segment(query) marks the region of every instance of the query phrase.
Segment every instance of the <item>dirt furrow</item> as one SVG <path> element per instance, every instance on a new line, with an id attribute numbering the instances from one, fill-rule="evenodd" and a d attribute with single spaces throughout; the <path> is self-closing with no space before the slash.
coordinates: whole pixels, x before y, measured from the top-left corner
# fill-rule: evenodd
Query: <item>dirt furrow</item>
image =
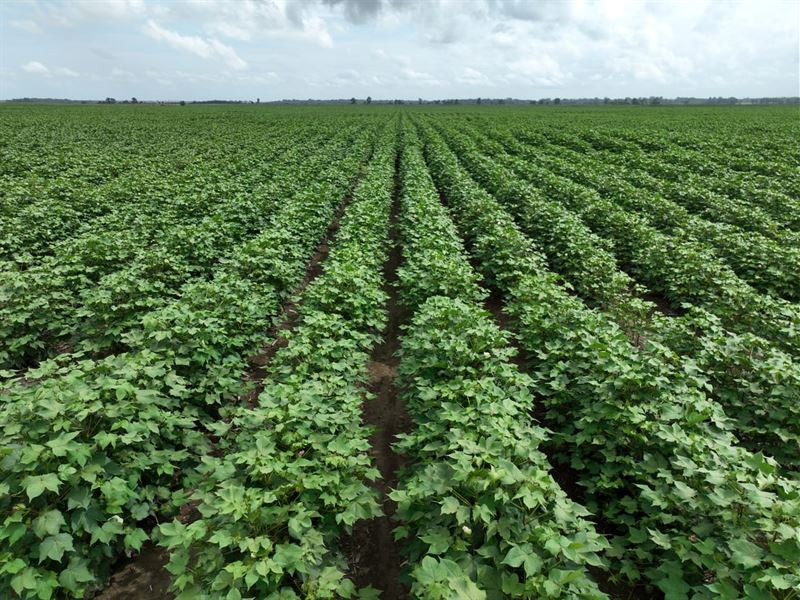
<path id="1" fill-rule="evenodd" d="M 397 506 L 387 494 L 397 486 L 397 472 L 406 462 L 406 458 L 394 452 L 392 446 L 397 434 L 410 430 L 411 423 L 400 398 L 396 384 L 400 329 L 404 319 L 404 312 L 399 302 L 397 288 L 397 269 L 402 258 L 396 221 L 399 208 L 399 156 L 395 168 L 394 198 L 390 216 L 390 254 L 384 269 L 384 289 L 387 294 L 388 321 L 381 342 L 373 351 L 369 367 L 371 378 L 368 386 L 372 397 L 363 404 L 363 422 L 376 428 L 370 439 L 372 455 L 381 476 L 373 485 L 379 492 L 384 516 L 357 523 L 350 538 L 344 542 L 350 563 L 350 574 L 358 587 L 371 586 L 381 591 L 381 600 L 394 600 L 408 597 L 408 588 L 400 582 L 403 560 L 402 555 L 392 533 L 395 523 L 392 518 Z"/>

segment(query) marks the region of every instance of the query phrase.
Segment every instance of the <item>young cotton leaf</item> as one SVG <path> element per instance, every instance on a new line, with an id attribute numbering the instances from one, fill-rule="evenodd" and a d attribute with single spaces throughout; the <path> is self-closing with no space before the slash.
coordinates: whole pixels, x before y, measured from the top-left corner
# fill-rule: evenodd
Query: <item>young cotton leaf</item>
<path id="1" fill-rule="evenodd" d="M 22 484 L 25 489 L 28 496 L 29 500 L 33 500 L 42 494 L 46 489 L 54 493 L 58 493 L 60 481 L 55 474 L 50 473 L 45 475 L 37 476 L 29 476 L 24 479 Z"/>
<path id="2" fill-rule="evenodd" d="M 64 533 L 46 537 L 41 543 L 39 547 L 39 563 L 43 562 L 46 558 L 56 561 L 60 561 L 66 551 L 74 551 L 73 544 L 73 539 L 71 535 Z"/>

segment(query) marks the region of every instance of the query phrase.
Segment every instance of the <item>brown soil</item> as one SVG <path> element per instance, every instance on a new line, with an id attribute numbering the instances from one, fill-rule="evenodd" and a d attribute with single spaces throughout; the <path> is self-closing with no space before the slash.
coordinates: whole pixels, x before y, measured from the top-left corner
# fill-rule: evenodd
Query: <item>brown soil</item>
<path id="1" fill-rule="evenodd" d="M 170 600 L 174 597 L 168 590 L 171 580 L 171 576 L 164 568 L 168 560 L 168 553 L 166 549 L 156 547 L 147 542 L 143 547 L 141 552 L 133 558 L 123 561 L 112 577 L 108 586 L 96 596 L 96 600 Z"/>
<path id="2" fill-rule="evenodd" d="M 395 195 L 391 213 L 390 237 L 391 243 L 390 257 L 384 268 L 384 288 L 388 296 L 388 322 L 383 334 L 382 341 L 373 351 L 369 368 L 371 376 L 369 386 L 372 398 L 362 404 L 363 422 L 374 427 L 375 431 L 370 438 L 371 452 L 381 477 L 371 485 L 380 493 L 383 516 L 357 523 L 348 539 L 342 541 L 348 557 L 351 577 L 358 587 L 371 586 L 380 590 L 382 600 L 395 600 L 408 598 L 408 588 L 400 581 L 404 559 L 391 532 L 396 525 L 392 517 L 397 506 L 387 495 L 397 484 L 397 471 L 409 461 L 392 449 L 397 434 L 409 430 L 411 422 L 400 399 L 395 382 L 397 373 L 400 328 L 404 315 L 398 301 L 396 271 L 401 259 L 396 222 L 399 199 L 396 165 Z"/>
<path id="3" fill-rule="evenodd" d="M 648 301 L 653 303 L 658 311 L 659 312 L 666 316 L 679 316 L 685 313 L 685 311 L 679 307 L 673 306 L 665 297 L 658 293 L 650 291 L 640 295 L 641 299 Z"/>

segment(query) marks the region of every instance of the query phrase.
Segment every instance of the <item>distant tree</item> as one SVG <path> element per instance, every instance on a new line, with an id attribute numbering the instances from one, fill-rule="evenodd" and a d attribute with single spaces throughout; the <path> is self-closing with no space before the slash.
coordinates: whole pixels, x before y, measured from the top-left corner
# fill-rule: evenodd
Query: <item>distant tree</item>
<path id="1" fill-rule="evenodd" d="M 133 104 L 137 104 L 139 103 L 136 97 L 132 97 L 130 103 Z"/>
<path id="2" fill-rule="evenodd" d="M 366 104 L 371 104 L 372 100 L 372 99 L 369 95 L 366 99 Z"/>
<path id="3" fill-rule="evenodd" d="M 355 97 L 352 97 L 350 100 L 350 104 L 356 104 L 357 102 Z"/>
<path id="4" fill-rule="evenodd" d="M 115 104 L 116 102 L 116 100 L 114 98 L 108 97 L 105 99 L 105 103 L 110 104 Z"/>
<path id="5" fill-rule="evenodd" d="M 260 104 L 260 98 L 257 98 L 256 104 Z"/>
<path id="6" fill-rule="evenodd" d="M 185 106 L 186 104 L 187 103 L 183 100 L 181 100 L 179 104 L 181 105 L 179 106 Z"/>
<path id="7" fill-rule="evenodd" d="M 482 102 L 482 100 L 479 96 L 476 101 L 477 104 L 481 104 Z"/>
<path id="8" fill-rule="evenodd" d="M 557 105 L 561 104 L 561 99 L 559 98 L 555 98 L 553 101 L 553 103 Z"/>
<path id="9" fill-rule="evenodd" d="M 422 98 L 418 98 L 418 104 L 421 104 L 419 105 L 423 104 L 423 100 Z"/>

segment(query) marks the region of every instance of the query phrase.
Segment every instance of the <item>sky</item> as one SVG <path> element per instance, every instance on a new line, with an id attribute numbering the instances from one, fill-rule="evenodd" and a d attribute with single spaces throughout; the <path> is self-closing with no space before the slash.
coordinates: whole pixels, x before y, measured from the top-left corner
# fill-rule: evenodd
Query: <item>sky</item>
<path id="1" fill-rule="evenodd" d="M 0 98 L 33 97 L 104 98 L 154 100 L 329 98 L 423 98 L 512 97 L 519 98 L 661 96 L 800 96 L 800 0 L 675 0 L 652 2 L 641 0 L 247 0 L 0 0 Z"/>

